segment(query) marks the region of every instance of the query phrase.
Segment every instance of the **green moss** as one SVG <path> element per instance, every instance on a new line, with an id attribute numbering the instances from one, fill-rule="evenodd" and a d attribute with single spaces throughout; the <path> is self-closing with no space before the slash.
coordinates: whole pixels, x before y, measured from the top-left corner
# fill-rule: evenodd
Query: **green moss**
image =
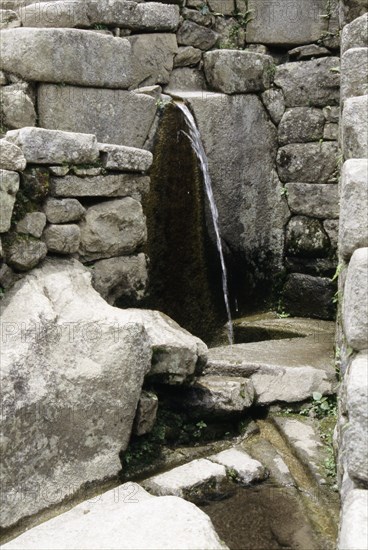
<path id="1" fill-rule="evenodd" d="M 151 172 L 151 190 L 145 210 L 147 216 L 148 240 L 145 251 L 150 259 L 150 277 L 149 298 L 141 305 L 162 311 L 171 317 L 186 329 L 204 339 L 208 339 L 225 319 L 221 286 L 221 275 L 217 252 L 212 246 L 206 231 L 206 226 L 202 174 L 189 140 L 184 134 L 185 124 L 182 113 L 176 106 L 169 104 L 163 113 L 154 151 L 154 160 Z"/>
<path id="2" fill-rule="evenodd" d="M 43 168 L 31 168 L 21 174 L 21 179 L 19 191 L 17 192 L 15 205 L 13 210 L 12 221 L 12 226 L 17 222 L 24 217 L 27 213 L 41 210 L 44 201 L 48 195 L 49 191 L 49 173 L 47 169 Z"/>

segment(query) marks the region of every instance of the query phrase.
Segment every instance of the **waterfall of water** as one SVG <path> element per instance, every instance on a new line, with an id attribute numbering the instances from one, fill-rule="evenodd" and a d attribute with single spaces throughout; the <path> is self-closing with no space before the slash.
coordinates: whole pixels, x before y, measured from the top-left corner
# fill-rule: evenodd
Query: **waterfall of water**
<path id="1" fill-rule="evenodd" d="M 230 345 L 234 343 L 233 326 L 230 307 L 228 287 L 227 274 L 221 238 L 219 226 L 219 218 L 218 211 L 214 197 L 211 179 L 209 172 L 207 157 L 202 142 L 201 137 L 194 118 L 187 106 L 182 102 L 175 103 L 183 113 L 189 129 L 189 135 L 185 133 L 190 141 L 200 163 L 205 185 L 205 189 L 209 204 L 216 237 L 216 242 L 221 264 L 222 274 L 222 283 L 224 299 L 228 320 L 228 336 Z"/>

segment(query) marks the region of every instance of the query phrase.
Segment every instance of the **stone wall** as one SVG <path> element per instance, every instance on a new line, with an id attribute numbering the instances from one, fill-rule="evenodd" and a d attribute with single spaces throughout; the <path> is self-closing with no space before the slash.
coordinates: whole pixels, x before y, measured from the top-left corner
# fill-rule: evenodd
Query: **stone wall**
<path id="1" fill-rule="evenodd" d="M 331 299 L 334 292 L 329 279 L 334 272 L 336 263 L 337 188 L 336 181 L 339 42 L 338 6 L 336 0 L 293 0 L 281 9 L 277 1 L 259 3 L 252 0 L 188 0 L 181 4 L 151 2 L 62 0 L 34 3 L 29 0 L 1 0 L 1 132 L 31 126 L 76 133 L 95 134 L 98 142 L 153 150 L 154 138 L 168 94 L 185 97 L 195 114 L 207 152 L 232 284 L 232 307 L 265 306 L 271 295 L 285 283 L 284 306 L 290 313 L 330 318 L 334 314 Z"/>
<path id="2" fill-rule="evenodd" d="M 339 292 L 340 306 L 339 310 L 337 348 L 343 378 L 340 391 L 339 421 L 336 432 L 338 451 L 338 470 L 342 504 L 340 533 L 338 547 L 342 550 L 366 547 L 368 538 L 368 442 L 367 438 L 368 422 L 367 408 L 368 398 L 368 246 L 368 146 L 367 142 L 368 98 L 366 59 L 368 55 L 368 13 L 364 13 L 345 26 L 342 33 L 341 86 L 341 144 L 344 162 L 342 168 L 340 187 L 341 197 L 341 211 L 339 231 Z M 364 2 L 345 2 L 342 12 L 358 14 L 363 10 Z"/>
<path id="3" fill-rule="evenodd" d="M 143 297 L 147 280 L 146 257 L 141 251 L 146 239 L 146 223 L 141 201 L 149 191 L 150 179 L 143 174 L 149 169 L 152 162 L 152 155 L 149 151 L 110 144 L 98 143 L 95 135 L 48 130 L 32 127 L 7 132 L 6 139 L 0 140 L 1 220 L 2 254 L 5 260 L 0 268 L 0 281 L 3 288 L 8 289 L 29 270 L 35 267 L 48 255 L 77 258 L 92 268 L 94 286 L 107 301 L 112 304 L 121 296 L 137 301 Z"/>

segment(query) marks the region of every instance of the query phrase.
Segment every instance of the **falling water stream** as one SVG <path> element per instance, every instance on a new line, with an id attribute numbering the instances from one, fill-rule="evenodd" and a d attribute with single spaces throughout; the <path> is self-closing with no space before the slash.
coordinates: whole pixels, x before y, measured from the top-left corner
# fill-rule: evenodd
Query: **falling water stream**
<path id="1" fill-rule="evenodd" d="M 228 287 L 227 274 L 219 226 L 219 218 L 218 211 L 214 197 L 211 179 L 209 172 L 207 157 L 202 142 L 201 137 L 194 118 L 187 106 L 182 102 L 176 102 L 176 104 L 183 113 L 189 129 L 189 134 L 182 132 L 187 136 L 191 143 L 194 151 L 200 163 L 205 185 L 206 194 L 209 202 L 216 238 L 217 249 L 220 257 L 222 273 L 222 283 L 224 299 L 228 320 L 228 337 L 230 345 L 234 343 L 233 326 L 230 307 Z"/>

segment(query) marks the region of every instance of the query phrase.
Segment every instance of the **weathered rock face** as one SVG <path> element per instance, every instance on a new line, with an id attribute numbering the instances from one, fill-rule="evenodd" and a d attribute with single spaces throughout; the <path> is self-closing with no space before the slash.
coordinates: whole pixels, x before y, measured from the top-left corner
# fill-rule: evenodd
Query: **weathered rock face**
<path id="1" fill-rule="evenodd" d="M 264 105 L 269 113 L 272 120 L 275 124 L 279 124 L 282 118 L 285 111 L 285 105 L 284 96 L 282 90 L 278 89 L 267 89 L 262 95 L 262 101 Z"/>
<path id="2" fill-rule="evenodd" d="M 335 314 L 335 308 L 332 300 L 335 292 L 334 286 L 329 278 L 315 277 L 299 273 L 293 273 L 289 275 L 283 291 L 283 302 L 287 311 L 292 315 L 308 316 L 314 318 L 329 319 L 333 319 Z"/>
<path id="3" fill-rule="evenodd" d="M 197 24 L 197 23 L 191 21 L 185 20 L 178 30 L 177 37 L 178 44 L 184 46 L 191 46 L 203 50 L 207 50 L 213 47 L 220 36 L 212 30 Z"/>
<path id="4" fill-rule="evenodd" d="M 367 226 L 368 210 L 368 188 L 367 184 L 368 172 L 368 160 L 364 159 L 350 159 L 343 165 L 341 180 L 341 205 L 339 234 L 339 250 L 342 257 L 346 260 L 350 258 L 355 249 L 368 246 L 368 230 Z"/>
<path id="5" fill-rule="evenodd" d="M 247 379 L 239 377 L 228 378 L 224 377 L 208 376 L 198 378 L 193 386 L 185 393 L 183 398 L 184 402 L 190 413 L 202 418 L 208 415 L 212 417 L 215 415 L 220 416 L 232 414 L 242 413 L 252 405 L 254 397 L 254 391 L 252 383 Z"/>
<path id="6" fill-rule="evenodd" d="M 348 422 L 344 436 L 346 443 L 346 459 L 348 474 L 357 484 L 368 483 L 368 442 L 366 437 L 365 437 L 368 425 L 368 415 L 366 406 L 368 398 L 368 356 L 366 351 L 360 353 L 353 359 L 346 375 L 346 393 L 345 400 L 347 407 L 347 412 Z"/>
<path id="7" fill-rule="evenodd" d="M 46 200 L 44 207 L 44 211 L 48 222 L 53 223 L 65 223 L 75 221 L 79 221 L 82 217 L 85 212 L 85 209 L 78 200 L 70 198 L 62 199 L 56 199 L 51 197 Z"/>
<path id="8" fill-rule="evenodd" d="M 254 388 L 254 403 L 260 405 L 268 405 L 272 403 L 284 402 L 289 403 L 302 401 L 310 398 L 315 391 L 328 394 L 334 393 L 337 383 L 336 376 L 333 366 L 332 333 L 319 333 L 317 339 L 315 334 L 304 338 L 294 338 L 235 345 L 209 349 L 208 362 L 203 371 L 205 377 L 233 377 L 241 377 L 250 379 Z"/>
<path id="9" fill-rule="evenodd" d="M 343 54 L 341 62 L 341 96 L 342 100 L 351 97 L 366 95 L 368 94 L 368 70 L 366 61 L 368 57 L 368 47 L 351 48 Z"/>
<path id="10" fill-rule="evenodd" d="M 191 493 L 205 493 L 212 490 L 214 493 L 214 486 L 218 486 L 226 477 L 226 470 L 224 466 L 210 461 L 206 459 L 197 459 L 159 475 L 155 476 L 144 481 L 143 486 L 151 493 L 158 496 L 172 495 L 191 499 Z"/>
<path id="11" fill-rule="evenodd" d="M 113 305 L 118 299 L 122 298 L 126 301 L 133 302 L 141 300 L 144 296 L 148 280 L 147 268 L 145 255 L 141 253 L 135 256 L 125 256 L 106 259 L 95 262 L 93 268 L 92 279 L 94 288 L 99 292 L 107 302 Z"/>
<path id="12" fill-rule="evenodd" d="M 279 144 L 284 145 L 291 143 L 301 143 L 315 141 L 319 141 L 323 136 L 323 132 L 325 120 L 322 110 L 303 107 L 291 109 L 286 111 L 281 120 L 278 131 Z"/>
<path id="13" fill-rule="evenodd" d="M 122 310 L 109 306 L 91 286 L 89 272 L 77 261 L 48 261 L 39 269 L 35 270 L 13 288 L 2 302 L 2 364 L 3 412 L 1 420 L 4 437 L 4 457 L 7 466 L 3 471 L 2 486 L 3 498 L 7 505 L 2 508 L 2 525 L 7 526 L 27 516 L 58 502 L 71 495 L 85 484 L 104 480 L 117 474 L 120 469 L 119 451 L 127 447 L 144 377 L 150 371 L 152 351 L 159 349 L 161 355 L 156 354 L 154 367 L 163 373 L 172 370 L 181 381 L 193 373 L 200 354 L 203 359 L 207 350 L 204 344 L 184 331 L 169 319 L 159 313 L 140 310 Z"/>
<path id="14" fill-rule="evenodd" d="M 368 338 L 368 304 L 366 298 L 368 291 L 368 281 L 367 277 L 368 265 L 368 248 L 361 248 L 356 250 L 352 256 L 349 266 L 345 285 L 343 307 L 343 325 L 348 344 L 354 349 L 359 350 L 366 349 Z"/>
<path id="15" fill-rule="evenodd" d="M 13 86 L 7 86 L 0 89 L 0 97 L 1 109 L 0 107 L 3 122 L 7 128 L 14 129 L 21 128 L 25 126 L 35 126 L 36 122 L 36 112 L 32 101 L 28 95 L 24 91 Z"/>
<path id="16" fill-rule="evenodd" d="M 339 85 L 339 75 L 337 71 L 340 64 L 339 58 L 335 57 L 327 57 L 314 60 L 282 64 L 276 68 L 275 80 L 275 84 L 283 90 L 285 97 L 286 107 L 311 106 L 319 107 L 329 105 L 338 105 L 340 96 Z"/>
<path id="17" fill-rule="evenodd" d="M 177 53 L 174 59 L 174 67 L 183 67 L 195 65 L 201 60 L 202 54 L 201 50 L 198 49 L 191 46 L 185 46 L 179 48 Z"/>
<path id="18" fill-rule="evenodd" d="M 278 170 L 281 181 L 288 182 L 325 183 L 332 178 L 337 168 L 337 154 L 338 150 L 337 143 L 311 143 L 289 144 L 279 149 L 277 157 Z"/>
<path id="19" fill-rule="evenodd" d="M 21 171 L 25 169 L 26 165 L 26 160 L 20 148 L 4 139 L 0 140 L 0 170 L 10 170 Z"/>
<path id="20" fill-rule="evenodd" d="M 239 450 L 235 448 L 231 448 L 209 457 L 211 461 L 221 464 L 228 470 L 235 471 L 237 476 L 238 480 L 247 485 L 264 480 L 267 476 L 267 472 L 260 462 L 254 459 L 242 450 Z"/>
<path id="21" fill-rule="evenodd" d="M 347 159 L 354 158 L 367 158 L 368 154 L 368 95 L 350 98 L 344 102 L 344 106 L 342 118 L 342 140 L 344 157 Z"/>
<path id="22" fill-rule="evenodd" d="M 247 270 L 253 281 L 278 270 L 281 264 L 284 244 L 284 227 L 290 214 L 285 199 L 281 193 L 281 185 L 274 169 L 276 145 L 276 129 L 269 121 L 261 101 L 255 95 L 242 95 L 230 96 L 206 93 L 208 94 L 188 94 L 187 100 L 195 116 L 207 155 L 215 198 L 219 212 L 220 227 L 222 238 L 236 259 L 236 270 L 242 269 Z M 254 127 L 263 139 L 254 139 Z M 244 289 L 244 277 L 240 287 Z M 212 227 L 209 220 L 207 226 Z"/>
<path id="23" fill-rule="evenodd" d="M 146 239 L 146 226 L 141 204 L 134 199 L 128 197 L 123 199 L 105 202 L 92 206 L 86 210 L 85 218 L 80 224 L 81 235 L 80 248 L 80 253 L 83 259 L 88 261 L 122 255 L 134 252 L 138 246 L 144 243 Z"/>
<path id="24" fill-rule="evenodd" d="M 1 54 L 0 68 L 9 72 L 14 72 L 22 78 L 35 81 L 73 84 L 84 86 L 92 86 L 127 89 L 132 83 L 131 48 L 127 40 L 81 30 L 71 29 L 43 29 L 19 28 L 2 31 L 0 50 Z"/>
<path id="25" fill-rule="evenodd" d="M 360 16 L 366 13 L 367 9 L 367 0 L 349 0 L 340 2 L 340 8 L 339 12 L 340 18 L 340 22 L 341 26 L 354 20 Z"/>
<path id="26" fill-rule="evenodd" d="M 7 252 L 7 263 L 13 268 L 18 271 L 27 271 L 33 268 L 41 262 L 46 256 L 47 252 L 47 248 L 44 242 L 22 237 L 18 237 L 10 246 Z"/>
<path id="27" fill-rule="evenodd" d="M 99 152 L 96 137 L 91 134 L 85 134 L 57 131 L 59 130 L 48 130 L 37 128 L 26 127 L 19 130 L 14 130 L 6 133 L 6 139 L 19 147 L 22 151 L 28 163 L 39 164 L 54 164 L 73 163 L 78 164 L 95 162 L 99 156 Z"/>
<path id="28" fill-rule="evenodd" d="M 102 549 L 123 549 L 128 550 L 144 548 L 157 548 L 168 550 L 176 547 L 188 550 L 195 550 L 199 547 L 204 550 L 227 550 L 227 546 L 218 537 L 208 516 L 193 504 L 177 497 L 152 497 L 140 485 L 130 482 L 104 493 L 96 499 L 87 501 L 35 528 L 28 531 L 13 541 L 4 545 L 4 549 L 10 550 L 21 546 L 25 550 L 48 550 L 52 545 L 69 550 L 83 550 L 94 545 Z M 162 517 L 166 520 L 169 527 L 162 529 Z"/>
<path id="29" fill-rule="evenodd" d="M 49 252 L 61 254 L 72 254 L 78 252 L 80 241 L 80 231 L 79 226 L 75 224 L 55 225 L 52 224 L 47 227 L 44 232 L 43 237 Z"/>
<path id="30" fill-rule="evenodd" d="M 367 526 L 368 522 L 368 493 L 366 490 L 354 489 L 348 495 L 343 505 L 342 516 L 342 520 L 338 544 L 338 549 L 343 550 L 346 548 L 355 548 L 364 549 L 368 535 L 368 530 Z M 352 525 L 359 525 L 360 529 L 352 529 Z"/>
<path id="31" fill-rule="evenodd" d="M 184 91 L 190 91 L 207 90 L 208 86 L 204 76 L 203 71 L 194 68 L 184 67 L 183 68 L 175 69 L 171 73 L 168 85 L 164 89 L 165 93 L 169 93 L 176 92 L 181 93 Z"/>
<path id="32" fill-rule="evenodd" d="M 16 194 L 19 188 L 19 175 L 15 172 L 4 170 L 0 170 L 0 197 L 1 201 L 0 212 L 0 233 L 8 231 L 11 224 L 11 220 Z"/>
<path id="33" fill-rule="evenodd" d="M 159 84 L 166 84 L 169 80 L 170 73 L 173 67 L 173 61 L 178 49 L 175 35 L 162 33 L 161 34 L 135 35 L 128 38 L 131 47 L 133 62 L 133 76 L 129 87 L 134 88 Z"/>
<path id="34" fill-rule="evenodd" d="M 132 147 L 120 146 L 116 146 L 109 144 L 99 144 L 99 149 L 102 153 L 102 162 L 105 169 L 128 172 L 146 172 L 150 168 L 153 158 L 151 152 Z"/>
<path id="35" fill-rule="evenodd" d="M 46 224 L 46 217 L 44 213 L 40 212 L 33 212 L 25 215 L 17 224 L 16 228 L 18 233 L 27 234 L 37 238 L 41 237 L 44 228 Z"/>
<path id="36" fill-rule="evenodd" d="M 116 90 L 96 88 L 87 88 L 72 86 L 60 86 L 49 84 L 43 84 L 38 87 L 38 101 L 39 123 L 41 127 L 51 129 L 95 134 L 99 142 L 106 143 L 113 143 L 135 147 L 142 147 L 147 137 L 155 116 L 157 108 L 155 99 L 144 94 L 138 94 L 122 90 Z"/>
<path id="37" fill-rule="evenodd" d="M 263 91 L 271 86 L 272 78 L 273 60 L 270 56 L 246 51 L 228 50 L 218 50 L 209 52 L 204 55 L 204 67 L 206 78 L 212 89 L 225 93 L 231 94 L 238 93 L 249 93 Z"/>
<path id="38" fill-rule="evenodd" d="M 156 394 L 152 392 L 144 391 L 141 394 L 138 404 L 133 428 L 135 434 L 139 436 L 151 432 L 155 424 L 158 407 L 158 398 Z"/>
<path id="39" fill-rule="evenodd" d="M 339 218 L 339 192 L 337 184 L 325 184 L 287 183 L 286 187 L 288 195 L 288 203 L 292 213 L 310 216 L 312 212 L 314 217 L 323 219 L 330 218 Z"/>
<path id="40" fill-rule="evenodd" d="M 139 175 L 123 174 L 109 174 L 104 176 L 82 177 L 68 175 L 64 177 L 59 177 L 51 178 L 50 185 L 50 190 L 52 195 L 58 197 L 125 197 L 129 196 L 139 200 L 148 193 L 150 181 L 148 177 Z"/>
<path id="41" fill-rule="evenodd" d="M 302 216 L 295 216 L 290 221 L 286 230 L 286 250 L 288 254 L 310 257 L 319 257 L 327 254 L 329 246 L 329 240 L 323 228 L 322 224 L 319 220 Z"/>
<path id="42" fill-rule="evenodd" d="M 119 26 L 136 31 L 175 31 L 179 22 L 179 10 L 177 6 L 171 5 L 164 5 L 154 2 L 148 2 L 144 5 L 131 1 L 116 1 L 112 3 L 105 0 L 100 0 L 92 4 L 84 3 L 71 5 L 66 1 L 55 1 L 46 5 L 38 3 L 32 4 L 21 10 L 22 21 L 23 27 L 88 27 L 98 24 Z"/>
<path id="43" fill-rule="evenodd" d="M 328 31 L 332 32 L 338 30 L 329 25 L 329 20 L 326 16 L 326 5 L 324 0 L 310 0 L 308 3 L 303 0 L 295 0 L 291 2 L 286 6 L 276 0 L 272 0 L 265 2 L 257 2 L 257 0 L 249 0 L 248 5 L 248 10 L 251 10 L 252 17 L 247 27 L 247 42 L 264 44 L 281 45 L 306 44 L 317 41 Z"/>
<path id="44" fill-rule="evenodd" d="M 343 55 L 348 49 L 352 48 L 367 47 L 368 45 L 368 13 L 366 13 L 360 17 L 356 19 L 351 23 L 345 26 L 342 31 L 341 40 L 341 49 Z"/>

